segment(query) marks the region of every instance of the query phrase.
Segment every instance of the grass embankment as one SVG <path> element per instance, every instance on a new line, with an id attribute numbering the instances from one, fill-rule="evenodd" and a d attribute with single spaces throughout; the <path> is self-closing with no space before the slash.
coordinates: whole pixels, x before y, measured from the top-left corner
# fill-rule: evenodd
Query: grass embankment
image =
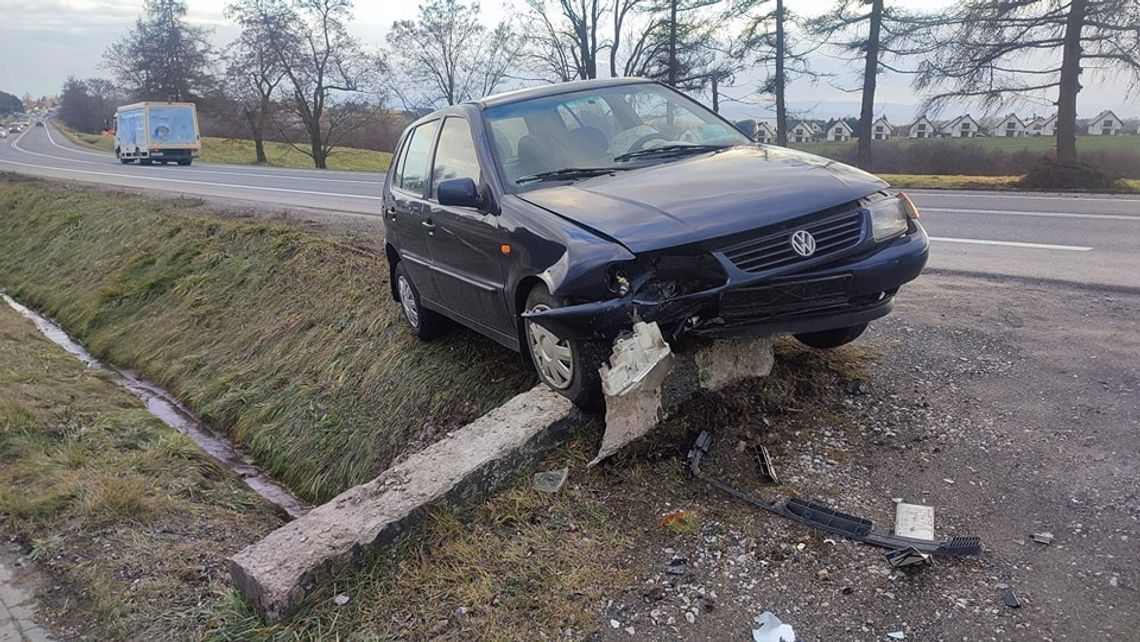
<path id="1" fill-rule="evenodd" d="M 786 521 L 759 519 L 757 513 L 684 477 L 680 463 L 693 437 L 702 429 L 715 433 L 718 444 L 715 460 L 727 478 L 750 486 L 757 473 L 749 454 L 731 447 L 741 441 L 766 444 L 778 461 L 787 462 L 799 457 L 800 432 L 825 425 L 837 431 L 844 384 L 865 379 L 876 350 L 856 345 L 827 353 L 809 350 L 787 340 L 778 342 L 776 366 L 768 379 L 741 382 L 720 394 L 699 395 L 671 416 L 646 439 L 625 448 L 602 466 L 586 468 L 600 441 L 600 425 L 587 427 L 538 466 L 540 471 L 568 467 L 571 473 L 564 487 L 552 497 L 532 489 L 532 477 L 524 472 L 493 498 L 441 509 L 398 546 L 318 586 L 307 606 L 288 622 L 266 627 L 233 593 L 213 615 L 207 640 L 288 640 L 303 639 L 420 640 L 483 640 L 596 639 L 622 604 L 641 605 L 655 601 L 644 579 L 660 572 L 665 547 L 692 552 L 698 539 L 732 530 L 762 532 L 772 542 L 770 577 L 784 577 L 790 542 L 809 540 L 820 546 L 828 534 L 799 530 Z M 663 514 L 679 508 L 689 511 L 688 528 L 663 528 L 659 521 Z M 793 495 L 803 492 L 797 484 L 787 483 L 781 488 Z M 343 594 L 351 599 L 345 606 L 335 606 L 334 597 Z M 687 626 L 678 612 L 679 627 Z"/>
<path id="2" fill-rule="evenodd" d="M 167 389 L 216 430 L 229 434 L 275 477 L 308 502 L 318 502 L 380 473 L 400 454 L 478 416 L 533 383 L 514 354 L 466 331 L 432 344 L 419 344 L 402 325 L 397 305 L 391 301 L 385 258 L 341 241 L 267 224 L 221 220 L 197 211 L 193 202 L 133 196 L 0 176 L 0 285 L 26 304 L 46 312 L 102 359 L 137 371 Z"/>
<path id="3" fill-rule="evenodd" d="M 13 537 L 62 590 L 46 592 L 47 606 L 40 614 L 61 628 L 78 630 L 92 639 L 190 639 L 200 635 L 207 605 L 218 599 L 228 585 L 226 558 L 281 523 L 273 508 L 246 487 L 234 473 L 222 469 L 189 440 L 150 415 L 140 401 L 39 335 L 33 324 L 0 302 L 0 477 L 0 536 Z"/>
<path id="4" fill-rule="evenodd" d="M 229 164 L 255 164 L 255 148 L 252 140 L 203 137 L 200 161 L 206 163 Z M 354 148 L 336 148 L 328 160 L 328 168 L 332 170 L 386 172 L 388 168 L 392 153 Z M 311 158 L 290 145 L 278 142 L 268 141 L 264 145 L 269 166 L 302 169 L 314 169 Z M 114 152 L 114 137 L 76 132 L 56 123 L 58 129 L 64 132 L 73 142 L 107 152 Z"/>

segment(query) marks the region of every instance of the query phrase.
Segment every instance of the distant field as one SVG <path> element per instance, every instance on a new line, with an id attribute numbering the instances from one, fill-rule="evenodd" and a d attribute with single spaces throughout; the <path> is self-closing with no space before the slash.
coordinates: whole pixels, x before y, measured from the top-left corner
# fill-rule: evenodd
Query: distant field
<path id="1" fill-rule="evenodd" d="M 1055 139 L 1051 137 L 1023 137 L 1021 138 L 976 138 L 954 139 L 920 139 L 896 138 L 886 142 L 897 145 L 910 145 L 920 143 L 939 143 L 951 145 L 974 145 L 986 149 L 1011 152 L 1024 150 L 1046 152 L 1054 147 Z M 1078 136 L 1078 151 L 1113 151 L 1140 152 L 1140 135 L 1121 135 L 1119 136 Z M 831 150 L 838 150 L 855 147 L 856 140 L 845 142 L 817 142 L 788 145 L 793 148 L 818 154 Z M 883 141 L 875 141 L 876 146 L 882 145 Z"/>
<path id="2" fill-rule="evenodd" d="M 255 154 L 253 141 L 244 139 L 230 139 L 211 137 L 203 137 L 200 162 L 226 164 L 254 164 Z M 386 172 L 391 159 L 391 153 L 351 148 L 336 149 L 328 161 L 329 169 L 336 170 Z M 308 169 L 314 168 L 311 159 L 288 144 L 276 142 L 265 142 L 266 152 L 270 166 L 289 168 Z M 113 137 L 76 132 L 59 127 L 75 142 L 108 152 L 114 151 Z"/>

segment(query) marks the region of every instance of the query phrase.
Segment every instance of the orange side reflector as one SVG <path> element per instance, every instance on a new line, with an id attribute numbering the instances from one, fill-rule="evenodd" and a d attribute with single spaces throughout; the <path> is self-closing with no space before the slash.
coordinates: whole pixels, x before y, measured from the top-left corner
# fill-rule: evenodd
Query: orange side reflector
<path id="1" fill-rule="evenodd" d="M 500 250 L 503 255 L 509 255 L 512 250 L 511 246 L 508 244 L 501 244 Z"/>

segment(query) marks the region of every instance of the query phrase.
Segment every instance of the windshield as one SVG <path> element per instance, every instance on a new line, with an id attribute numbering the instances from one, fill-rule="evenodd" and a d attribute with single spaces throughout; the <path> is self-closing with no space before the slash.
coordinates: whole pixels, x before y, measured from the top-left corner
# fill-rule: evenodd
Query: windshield
<path id="1" fill-rule="evenodd" d="M 638 83 L 592 89 L 523 101 L 487 108 L 484 113 L 495 148 L 498 170 L 509 186 L 535 182 L 533 178 L 549 176 L 549 180 L 566 180 L 568 175 L 560 170 L 603 167 L 662 162 L 683 155 L 688 147 L 702 146 L 688 151 L 701 151 L 751 142 L 748 138 L 708 109 L 676 92 L 654 83 Z"/>

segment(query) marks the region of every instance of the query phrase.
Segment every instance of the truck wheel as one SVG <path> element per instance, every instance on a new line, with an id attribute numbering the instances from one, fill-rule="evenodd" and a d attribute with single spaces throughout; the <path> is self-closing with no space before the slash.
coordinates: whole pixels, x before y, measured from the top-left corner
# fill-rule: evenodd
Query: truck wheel
<path id="1" fill-rule="evenodd" d="M 810 347 L 820 349 L 834 349 L 852 342 L 858 338 L 866 329 L 868 324 L 864 323 L 858 325 L 817 332 L 796 334 L 793 336 L 800 342 Z"/>
<path id="2" fill-rule="evenodd" d="M 606 343 L 597 341 L 560 339 L 554 332 L 532 321 L 525 321 L 525 349 L 542 382 L 580 407 L 589 410 L 601 410 L 604 406 L 599 369 L 605 362 L 610 352 Z M 528 294 L 525 309 L 530 312 L 559 308 L 562 304 L 551 294 L 545 285 L 538 285 Z"/>
<path id="3" fill-rule="evenodd" d="M 431 341 L 443 335 L 447 329 L 447 319 L 436 312 L 422 308 L 418 291 L 401 261 L 396 267 L 394 274 L 396 281 L 396 290 L 405 321 L 417 338 L 424 341 Z"/>
<path id="4" fill-rule="evenodd" d="M 178 161 L 178 165 L 183 166 L 190 166 L 192 163 L 192 159 L 186 158 L 188 159 L 179 159 Z"/>
<path id="5" fill-rule="evenodd" d="M 139 160 L 140 165 L 146 165 L 148 166 L 153 164 L 153 160 L 149 158 L 144 158 Z"/>

